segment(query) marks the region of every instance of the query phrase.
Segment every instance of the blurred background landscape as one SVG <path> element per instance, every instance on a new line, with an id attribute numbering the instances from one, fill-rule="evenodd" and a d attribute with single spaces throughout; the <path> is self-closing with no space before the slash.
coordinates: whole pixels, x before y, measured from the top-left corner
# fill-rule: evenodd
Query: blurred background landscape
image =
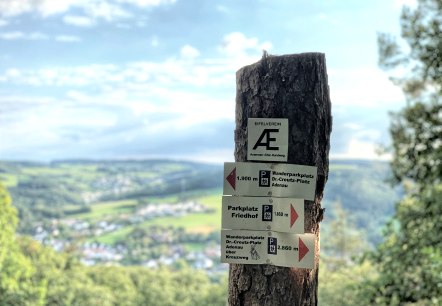
<path id="1" fill-rule="evenodd" d="M 322 205 L 326 210 L 321 227 L 319 305 L 440 305 L 442 301 L 442 268 L 441 215 L 441 152 L 442 4 L 441 0 L 399 1 L 315 1 L 91 0 L 67 1 L 0 0 L 0 305 L 226 305 L 228 265 L 220 263 L 220 241 L 223 162 L 233 161 L 235 105 L 235 71 L 258 60 L 264 49 L 274 55 L 315 51 L 326 53 L 333 117 L 329 176 Z"/>

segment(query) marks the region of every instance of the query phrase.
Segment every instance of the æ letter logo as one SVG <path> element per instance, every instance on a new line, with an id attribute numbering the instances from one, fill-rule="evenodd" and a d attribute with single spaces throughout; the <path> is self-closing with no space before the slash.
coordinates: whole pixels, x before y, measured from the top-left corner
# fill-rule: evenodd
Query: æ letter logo
<path id="1" fill-rule="evenodd" d="M 253 150 L 255 150 L 259 147 L 262 146 L 266 147 L 267 150 L 279 150 L 279 147 L 275 146 L 271 146 L 270 142 L 272 142 L 276 141 L 276 138 L 270 136 L 272 135 L 269 134 L 274 133 L 278 133 L 279 131 L 279 129 L 264 129 L 261 135 L 258 140 L 255 144 L 253 148 Z"/>
<path id="2" fill-rule="evenodd" d="M 279 161 L 286 162 L 288 153 L 288 119 L 284 118 L 248 118 L 247 137 L 247 159 L 250 160 Z"/>

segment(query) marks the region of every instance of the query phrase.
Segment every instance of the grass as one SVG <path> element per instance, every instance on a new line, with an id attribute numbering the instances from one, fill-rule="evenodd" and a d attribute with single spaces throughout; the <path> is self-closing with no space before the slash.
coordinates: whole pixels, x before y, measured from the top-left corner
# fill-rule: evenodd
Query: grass
<path id="1" fill-rule="evenodd" d="M 355 165 L 339 164 L 330 164 L 330 171 L 337 170 L 356 170 L 359 168 Z"/>
<path id="2" fill-rule="evenodd" d="M 0 182 L 7 188 L 14 187 L 17 185 L 18 181 L 18 179 L 16 175 L 10 174 L 0 174 Z"/>
<path id="3" fill-rule="evenodd" d="M 21 174 L 30 175 L 49 176 L 55 176 L 53 175 L 60 176 L 65 176 L 66 174 L 66 169 L 59 168 L 45 167 L 23 167 L 21 171 L 23 173 Z"/>
<path id="4" fill-rule="evenodd" d="M 199 213 L 197 214 L 191 214 L 179 217 L 168 217 L 158 218 L 141 223 L 140 227 L 147 227 L 155 225 L 171 226 L 177 227 L 181 227 L 190 232 L 201 232 L 207 233 L 220 228 L 221 221 L 220 216 L 215 213 L 206 214 L 204 213 Z"/>
<path id="5" fill-rule="evenodd" d="M 207 245 L 203 243 L 186 243 L 185 245 L 187 250 L 193 252 L 191 251 L 196 252 L 204 250 L 204 249 Z"/>
<path id="6" fill-rule="evenodd" d="M 93 241 L 97 241 L 105 244 L 112 245 L 119 241 L 124 240 L 127 235 L 134 229 L 134 226 L 127 226 L 111 233 L 106 234 L 98 237 L 92 237 L 88 240 Z"/>
<path id="7" fill-rule="evenodd" d="M 78 219 L 91 221 L 98 220 L 102 220 L 106 217 L 113 216 L 119 214 L 132 212 L 137 204 L 137 200 L 122 200 L 118 201 L 113 201 L 96 203 L 91 206 L 91 211 L 87 213 L 73 214 L 68 217 L 70 218 L 74 218 Z"/>

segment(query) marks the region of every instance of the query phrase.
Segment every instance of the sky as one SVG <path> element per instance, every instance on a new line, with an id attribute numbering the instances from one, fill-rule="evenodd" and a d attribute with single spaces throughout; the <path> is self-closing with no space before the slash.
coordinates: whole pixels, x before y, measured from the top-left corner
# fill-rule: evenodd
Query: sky
<path id="1" fill-rule="evenodd" d="M 399 36 L 399 18 L 402 5 L 413 3 L 408 0 L 270 0 L 62 0 L 0 0 L 0 160 L 28 160 L 45 161 L 84 158 L 89 159 L 168 158 L 220 163 L 233 160 L 235 117 L 235 71 L 260 59 L 264 50 L 275 55 L 308 52 L 323 52 L 326 57 L 332 107 L 333 123 L 330 158 L 384 159 L 375 153 L 378 144 L 388 145 L 389 111 L 395 111 L 406 105 L 401 91 L 389 81 L 388 74 L 377 67 L 377 32 L 387 32 Z"/>

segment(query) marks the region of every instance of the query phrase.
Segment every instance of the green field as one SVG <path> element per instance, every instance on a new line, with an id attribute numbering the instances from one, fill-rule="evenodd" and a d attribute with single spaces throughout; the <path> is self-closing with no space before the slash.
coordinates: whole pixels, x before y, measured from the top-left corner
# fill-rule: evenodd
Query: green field
<path id="1" fill-rule="evenodd" d="M 218 190 L 214 190 L 213 194 L 196 198 L 195 200 L 208 207 L 215 210 L 211 213 L 200 213 L 190 214 L 179 217 L 165 217 L 157 218 L 143 222 L 139 224 L 127 226 L 116 231 L 91 239 L 102 243 L 111 244 L 123 239 L 128 234 L 136 227 L 148 227 L 156 225 L 181 227 L 189 232 L 206 234 L 212 232 L 221 228 L 221 192 Z M 97 204 L 92 207 L 96 211 L 86 214 L 79 214 L 80 218 L 85 218 L 88 216 L 98 217 L 103 216 L 102 212 L 107 210 L 107 214 L 117 214 L 124 204 L 125 201 L 119 201 L 119 203 L 105 203 Z M 164 203 L 172 198 L 163 198 L 161 199 L 156 199 Z"/>
<path id="2" fill-rule="evenodd" d="M 137 200 L 121 200 L 119 201 L 101 202 L 91 205 L 91 211 L 87 213 L 73 214 L 68 217 L 73 218 L 84 220 L 93 221 L 101 220 L 105 220 L 110 217 L 121 214 L 133 212 L 137 204 Z"/>
<path id="3" fill-rule="evenodd" d="M 7 188 L 13 187 L 17 185 L 18 180 L 17 176 L 12 174 L 7 174 L 3 173 L 1 174 L 0 175 L 0 183 L 1 183 Z"/>
<path id="4" fill-rule="evenodd" d="M 356 165 L 344 164 L 330 164 L 329 169 L 330 171 L 343 170 L 356 170 L 358 167 Z"/>
<path id="5" fill-rule="evenodd" d="M 112 243 L 123 239 L 136 227 L 146 228 L 156 225 L 180 227 L 191 233 L 207 234 L 220 228 L 222 183 L 222 166 L 163 160 L 147 160 L 145 161 L 67 161 L 51 163 L 19 162 L 0 161 L 0 182 L 8 188 L 14 205 L 20 213 L 19 233 L 32 235 L 39 224 L 45 223 L 49 220 L 73 218 L 83 220 L 93 224 L 103 220 L 119 224 L 128 224 L 130 215 L 133 215 L 137 208 L 149 204 L 176 203 L 196 199 L 214 210 L 210 213 L 195 213 L 179 217 L 175 216 L 157 218 L 130 225 L 99 237 L 100 242 Z M 323 206 L 328 208 L 325 222 L 333 218 L 333 207 L 338 201 L 346 211 L 352 211 L 352 217 L 357 225 L 367 230 L 370 242 L 380 242 L 380 228 L 392 213 L 398 192 L 385 183 L 389 173 L 388 164 L 379 162 L 342 160 L 343 161 L 331 161 L 329 177 L 324 194 Z M 379 218 L 367 218 L 368 213 L 378 215 Z M 86 237 L 91 240 L 97 237 Z"/>
<path id="6" fill-rule="evenodd" d="M 179 217 L 168 217 L 158 218 L 151 220 L 142 223 L 142 227 L 148 227 L 154 225 L 171 225 L 175 227 L 181 227 L 190 232 L 208 233 L 221 228 L 221 194 L 216 194 L 196 199 L 199 202 L 209 207 L 214 209 L 214 212 L 209 214 L 203 213 L 191 214 Z"/>

